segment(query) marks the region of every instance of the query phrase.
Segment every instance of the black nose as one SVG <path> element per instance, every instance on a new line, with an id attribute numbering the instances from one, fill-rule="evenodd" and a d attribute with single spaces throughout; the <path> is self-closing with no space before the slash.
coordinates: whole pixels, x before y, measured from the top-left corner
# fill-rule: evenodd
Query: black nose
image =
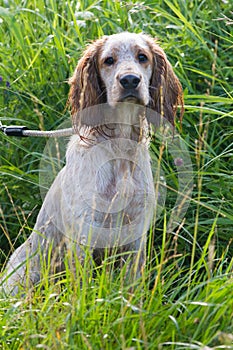
<path id="1" fill-rule="evenodd" d="M 130 75 L 125 75 L 120 78 L 120 83 L 124 89 L 136 89 L 140 82 L 140 78 L 136 75 L 134 75 L 128 74 Z"/>

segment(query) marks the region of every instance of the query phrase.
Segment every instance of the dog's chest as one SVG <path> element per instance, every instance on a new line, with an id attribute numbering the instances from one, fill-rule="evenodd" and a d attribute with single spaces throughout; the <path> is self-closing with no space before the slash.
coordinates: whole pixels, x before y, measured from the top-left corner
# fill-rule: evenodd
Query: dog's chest
<path id="1" fill-rule="evenodd" d="M 150 159 L 148 149 L 145 145 L 140 145 L 134 141 L 108 140 L 107 142 L 96 145 L 88 149 L 81 149 L 80 147 L 74 163 L 68 162 L 69 171 L 64 172 L 65 177 L 69 172 L 70 178 L 64 177 L 63 182 L 62 198 L 64 211 L 63 214 L 63 220 L 65 228 L 73 233 L 79 231 L 86 240 L 89 233 L 94 232 L 96 228 L 101 228 L 101 237 L 105 231 L 111 231 L 115 233 L 123 227 L 127 227 L 127 234 L 133 223 L 141 224 L 143 230 L 148 225 L 145 221 L 145 214 L 152 205 L 154 198 L 154 192 L 153 179 L 150 166 Z"/>

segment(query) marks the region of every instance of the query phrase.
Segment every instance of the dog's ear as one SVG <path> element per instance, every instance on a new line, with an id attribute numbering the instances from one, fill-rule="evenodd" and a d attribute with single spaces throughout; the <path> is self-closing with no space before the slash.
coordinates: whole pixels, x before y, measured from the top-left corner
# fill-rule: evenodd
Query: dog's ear
<path id="1" fill-rule="evenodd" d="M 99 54 L 104 42 L 107 39 L 103 38 L 96 41 L 89 45 L 85 51 L 82 57 L 79 61 L 73 75 L 69 80 L 70 88 L 69 97 L 68 101 L 71 106 L 72 117 L 79 111 L 91 106 L 106 102 L 106 98 L 105 89 L 101 80 L 99 72 L 98 64 L 98 60 Z"/>
<path id="2" fill-rule="evenodd" d="M 184 112 L 183 92 L 181 84 L 174 72 L 171 65 L 167 59 L 166 55 L 162 49 L 153 39 L 149 38 L 148 41 L 151 51 L 153 55 L 153 66 L 152 75 L 150 83 L 150 107 L 160 114 L 163 118 L 164 116 L 173 126 L 177 110 L 177 107 L 180 106 L 180 118 L 181 120 Z"/>

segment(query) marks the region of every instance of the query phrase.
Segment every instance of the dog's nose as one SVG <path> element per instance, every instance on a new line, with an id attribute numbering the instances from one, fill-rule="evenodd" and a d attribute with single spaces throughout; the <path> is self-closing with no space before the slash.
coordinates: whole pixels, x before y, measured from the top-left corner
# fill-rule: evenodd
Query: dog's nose
<path id="1" fill-rule="evenodd" d="M 124 89 L 136 89 L 140 82 L 140 77 L 136 75 L 130 74 L 129 75 L 125 75 L 120 78 L 120 83 Z"/>

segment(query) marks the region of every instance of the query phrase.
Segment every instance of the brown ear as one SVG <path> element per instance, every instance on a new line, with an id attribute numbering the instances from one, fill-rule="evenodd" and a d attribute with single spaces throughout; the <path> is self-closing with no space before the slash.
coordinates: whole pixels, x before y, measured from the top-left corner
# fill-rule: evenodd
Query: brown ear
<path id="1" fill-rule="evenodd" d="M 154 65 L 150 85 L 150 94 L 151 100 L 150 107 L 167 119 L 174 126 L 174 121 L 178 105 L 180 106 L 180 118 L 181 120 L 184 112 L 183 92 L 181 84 L 174 72 L 171 65 L 167 59 L 166 55 L 162 49 L 152 40 L 154 39 L 149 39 L 149 44 L 154 57 Z"/>
<path id="2" fill-rule="evenodd" d="M 100 77 L 98 65 L 98 61 L 99 53 L 103 45 L 105 38 L 96 41 L 89 46 L 88 47 L 79 61 L 77 66 L 73 75 L 69 80 L 70 88 L 69 96 L 68 101 L 71 106 L 71 111 L 73 116 L 79 111 L 83 110 L 85 108 L 98 104 L 106 102 L 106 98 L 105 89 L 102 82 Z"/>

